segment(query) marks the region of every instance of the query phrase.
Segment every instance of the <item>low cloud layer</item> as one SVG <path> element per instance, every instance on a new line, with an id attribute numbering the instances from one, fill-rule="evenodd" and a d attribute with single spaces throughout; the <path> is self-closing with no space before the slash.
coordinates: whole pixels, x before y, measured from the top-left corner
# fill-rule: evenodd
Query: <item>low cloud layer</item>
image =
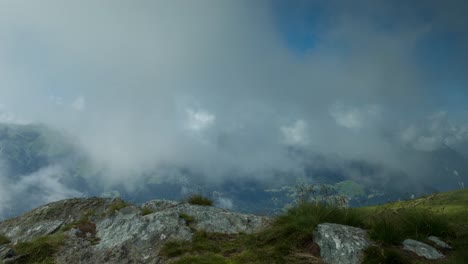
<path id="1" fill-rule="evenodd" d="M 414 174 L 416 165 L 402 163 L 401 149 L 405 146 L 418 151 L 432 151 L 444 145 L 456 148 L 468 142 L 467 109 L 461 106 L 468 98 L 466 77 L 456 71 L 435 73 L 440 68 L 439 59 L 456 69 L 467 69 L 468 47 L 465 16 L 457 15 L 468 6 L 461 1 L 428 1 L 419 4 L 402 1 L 354 1 L 348 4 L 336 0 L 317 7 L 300 0 L 285 8 L 276 1 L 93 1 L 67 2 L 48 0 L 39 2 L 21 1 L 4 1 L 0 6 L 0 122 L 44 122 L 74 135 L 105 176 L 95 181 L 107 186 L 118 184 L 139 185 L 144 179 L 145 172 L 168 164 L 192 168 L 211 181 L 219 180 L 235 172 L 268 179 L 268 171 L 295 171 L 300 163 L 290 159 L 284 149 L 291 147 L 349 160 L 365 160 Z M 314 40 L 299 51 L 293 46 L 306 40 L 292 40 L 287 21 L 296 19 L 294 10 L 322 10 L 314 17 L 315 23 L 299 20 L 305 34 Z M 58 198 L 80 194 L 64 191 L 53 176 L 36 177 L 52 184 L 51 197 Z M 428 56 L 454 44 L 458 54 L 442 53 L 442 58 Z M 21 182 L 14 188 L 26 188 L 31 182 Z M 431 44 L 433 39 L 443 39 L 441 46 Z M 229 200 L 218 201 L 229 208 Z"/>

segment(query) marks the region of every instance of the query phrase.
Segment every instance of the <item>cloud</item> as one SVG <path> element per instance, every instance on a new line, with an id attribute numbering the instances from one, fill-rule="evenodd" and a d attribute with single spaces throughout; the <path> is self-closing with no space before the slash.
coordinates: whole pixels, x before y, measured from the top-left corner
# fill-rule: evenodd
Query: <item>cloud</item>
<path id="1" fill-rule="evenodd" d="M 195 132 L 199 132 L 204 130 L 215 124 L 216 119 L 215 115 L 204 110 L 196 110 L 188 109 L 187 112 L 187 127 L 191 130 Z"/>
<path id="2" fill-rule="evenodd" d="M 360 108 L 352 108 L 346 107 L 341 103 L 337 102 L 330 107 L 330 114 L 334 119 L 337 124 L 343 127 L 350 129 L 359 129 L 368 124 L 374 119 L 378 118 L 380 114 L 380 107 L 376 105 L 371 105 Z"/>
<path id="3" fill-rule="evenodd" d="M 417 150 L 426 151 L 432 151 L 444 147 L 449 147 L 456 148 L 457 145 L 461 143 L 468 142 L 468 123 L 464 124 L 453 124 L 449 119 L 448 112 L 438 112 L 429 116 L 426 122 L 418 126 L 413 124 L 409 126 L 401 132 L 400 136 L 402 141 Z"/>
<path id="4" fill-rule="evenodd" d="M 50 166 L 41 169 L 31 174 L 12 178 L 7 175 L 5 168 L 1 168 L 0 179 L 0 219 L 10 216 L 16 215 L 23 212 L 23 210 L 35 207 L 47 203 L 68 198 L 84 196 L 81 192 L 72 189 L 64 185 L 62 182 L 64 178 L 68 177 L 65 171 L 59 166 Z"/>
<path id="5" fill-rule="evenodd" d="M 17 124 L 27 124 L 28 122 L 20 118 L 12 112 L 8 111 L 4 105 L 0 104 L 0 123 Z"/>
<path id="6" fill-rule="evenodd" d="M 303 120 L 298 120 L 291 126 L 285 126 L 281 127 L 281 132 L 283 133 L 284 141 L 286 144 L 291 145 L 306 145 L 308 140 L 307 138 L 308 136 L 308 128 L 307 123 Z"/>
<path id="7" fill-rule="evenodd" d="M 431 149 L 442 144 L 456 145 L 464 135 L 462 125 L 454 131 L 442 131 L 445 125 L 432 129 L 416 124 L 413 132 L 409 127 L 433 112 L 452 107 L 438 97 L 443 86 L 435 86 L 434 78 L 444 85 L 447 80 L 422 66 L 438 64 L 422 60 L 421 50 L 439 51 L 427 43 L 433 37 L 448 32 L 456 37 L 458 43 L 465 43 L 465 18 L 460 10 L 466 10 L 465 5 L 443 4 L 439 1 L 428 1 L 429 18 L 418 10 L 423 9 L 420 3 L 396 4 L 391 1 L 358 1 L 352 4 L 330 1 L 320 7 L 320 15 L 309 33 L 314 36 L 314 44 L 299 56 L 288 44 L 288 32 L 283 32 L 278 17 L 283 14 L 270 1 L 120 1 L 83 1 L 65 4 L 57 0 L 47 0 L 35 3 L 20 1 L 0 2 L 0 99 L 14 115 L 0 113 L 0 120 L 15 120 L 19 116 L 27 120 L 45 123 L 74 135 L 103 176 L 91 180 L 110 186 L 123 183 L 127 186 L 142 185 L 149 172 L 170 165 L 193 169 L 212 181 L 230 177 L 234 172 L 263 178 L 273 170 L 300 171 L 299 164 L 285 153 L 285 144 L 342 159 L 371 161 L 405 171 L 399 164 L 399 146 L 391 141 L 401 133 L 403 140 L 418 149 Z M 56 103 L 50 103 L 50 94 L 60 95 L 65 106 L 59 112 Z M 453 64 L 464 70 L 467 60 L 459 60 Z M 460 58 L 464 58 L 467 49 L 459 48 Z M 457 11 L 458 17 L 450 17 L 448 11 Z M 461 87 L 466 87 L 466 79 L 460 77 Z M 303 26 L 307 32 L 309 24 Z"/>
<path id="8" fill-rule="evenodd" d="M 86 102 L 84 97 L 82 96 L 78 96 L 72 103 L 71 105 L 72 109 L 76 110 L 77 111 L 81 111 L 85 110 L 86 106 Z"/>

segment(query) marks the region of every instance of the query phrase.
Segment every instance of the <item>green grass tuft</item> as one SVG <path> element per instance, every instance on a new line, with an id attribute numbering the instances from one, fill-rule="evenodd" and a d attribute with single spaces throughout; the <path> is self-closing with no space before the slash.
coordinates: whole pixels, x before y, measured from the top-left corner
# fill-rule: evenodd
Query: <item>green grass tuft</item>
<path id="1" fill-rule="evenodd" d="M 0 245 L 2 245 L 10 243 L 10 239 L 4 235 L 2 234 L 0 234 Z"/>
<path id="2" fill-rule="evenodd" d="M 108 209 L 108 214 L 112 215 L 113 214 L 117 212 L 126 207 L 131 205 L 131 203 L 129 203 L 120 199 L 116 199 L 116 200 L 112 202 L 112 203 Z"/>
<path id="3" fill-rule="evenodd" d="M 192 218 L 194 217 L 184 213 L 182 213 L 178 215 L 180 216 L 179 217 L 184 220 L 185 220 L 186 224 L 189 226 L 196 221 L 194 220 L 196 219 Z"/>
<path id="4" fill-rule="evenodd" d="M 227 260 L 223 257 L 218 255 L 212 254 L 206 254 L 208 255 L 198 256 L 184 256 L 176 261 L 172 263 L 176 264 L 228 264 Z"/>
<path id="5" fill-rule="evenodd" d="M 210 199 L 202 195 L 198 194 L 194 194 L 190 196 L 186 199 L 187 204 L 188 203 L 194 205 L 212 206 L 213 205 L 213 201 Z"/>
<path id="6" fill-rule="evenodd" d="M 425 240 L 428 236 L 433 235 L 440 237 L 448 237 L 453 234 L 448 221 L 444 216 L 436 214 L 428 210 L 410 209 L 402 209 L 400 210 L 385 210 L 379 211 L 371 217 L 370 226 L 370 237 L 374 240 L 390 245 L 399 245 L 405 239 L 410 238 L 418 240 Z"/>
<path id="7" fill-rule="evenodd" d="M 155 212 L 153 209 L 147 207 L 143 207 L 141 208 L 142 214 L 143 216 L 151 214 Z"/>
<path id="8" fill-rule="evenodd" d="M 14 248 L 18 255 L 24 255 L 14 263 L 20 264 L 37 263 L 55 263 L 53 257 L 54 255 L 64 243 L 65 236 L 62 234 L 52 235 L 38 238 L 28 242 L 21 242 L 15 245 Z"/>
<path id="9" fill-rule="evenodd" d="M 398 250 L 390 248 L 381 248 L 373 246 L 366 249 L 364 253 L 365 257 L 363 261 L 363 264 L 410 264 L 411 262 L 408 258 L 399 253 Z"/>

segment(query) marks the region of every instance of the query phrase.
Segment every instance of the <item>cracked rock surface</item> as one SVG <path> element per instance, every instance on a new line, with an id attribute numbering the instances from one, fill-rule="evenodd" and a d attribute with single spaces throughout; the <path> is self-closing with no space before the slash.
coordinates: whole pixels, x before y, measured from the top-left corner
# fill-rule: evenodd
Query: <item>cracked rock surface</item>
<path id="1" fill-rule="evenodd" d="M 362 229 L 343 225 L 327 223 L 318 224 L 316 231 L 314 233 L 314 242 L 318 244 L 320 248 L 320 254 L 322 258 L 326 263 L 335 264 L 354 264 L 361 263 L 363 259 L 365 249 L 372 245 L 372 243 L 369 239 L 366 231 Z"/>
<path id="2" fill-rule="evenodd" d="M 194 232 L 198 230 L 228 234 L 249 233 L 259 231 L 269 223 L 269 218 L 261 216 L 237 213 L 218 208 L 163 200 L 155 200 L 147 202 L 140 207 L 134 206 L 126 206 L 115 211 L 113 206 L 116 202 L 124 203 L 118 199 L 86 198 L 88 199 L 73 199 L 61 201 L 42 206 L 23 215 L 0 223 L 0 232 L 12 240 L 12 243 L 32 240 L 38 237 L 50 235 L 63 230 L 64 227 L 79 223 L 84 215 L 95 234 L 87 233 L 81 235 L 80 229 L 74 227 L 66 232 L 65 244 L 58 252 L 55 257 L 57 263 L 134 263 L 150 264 L 164 263 L 163 259 L 157 255 L 165 242 L 171 240 L 191 240 Z M 180 215 L 189 215 L 194 220 L 189 225 Z M 13 254 L 6 246 L 1 254 Z"/>

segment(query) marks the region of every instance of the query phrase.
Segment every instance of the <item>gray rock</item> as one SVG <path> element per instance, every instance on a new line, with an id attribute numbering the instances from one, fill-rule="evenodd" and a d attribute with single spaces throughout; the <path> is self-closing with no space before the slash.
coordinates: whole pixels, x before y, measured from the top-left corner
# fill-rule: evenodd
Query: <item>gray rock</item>
<path id="1" fill-rule="evenodd" d="M 188 241 L 192 239 L 193 229 L 232 234 L 237 233 L 249 233 L 257 231 L 264 227 L 268 222 L 269 218 L 230 212 L 219 208 L 204 206 L 200 206 L 164 200 L 156 200 L 145 203 L 141 206 L 151 209 L 154 213 L 143 216 L 139 208 L 131 206 L 122 209 L 114 215 L 96 222 L 97 235 L 100 241 L 97 245 L 92 245 L 75 237 L 64 250 L 57 255 L 58 263 L 76 262 L 81 263 L 164 263 L 158 255 L 159 251 L 164 243 L 170 240 Z M 180 217 L 181 213 L 189 215 L 194 219 L 194 223 L 189 227 L 185 221 Z M 66 250 L 73 247 L 75 250 Z"/>
<path id="2" fill-rule="evenodd" d="M 5 234 L 17 241 L 24 241 L 54 233 L 64 224 L 74 223 L 84 215 L 93 212 L 88 220 L 96 225 L 96 235 L 88 235 L 77 228 L 73 228 L 68 231 L 64 246 L 56 253 L 56 263 L 87 263 L 91 264 L 106 263 L 127 263 L 158 264 L 165 263 L 158 254 L 163 244 L 170 240 L 188 241 L 192 239 L 194 230 L 204 230 L 208 232 L 218 232 L 228 234 L 257 232 L 269 223 L 269 218 L 265 217 L 231 212 L 218 208 L 206 206 L 193 205 L 173 201 L 157 200 L 145 203 L 142 207 L 146 207 L 155 212 L 144 216 L 140 207 L 128 206 L 115 212 L 108 212 L 115 200 L 107 199 L 89 198 L 91 199 L 75 199 L 63 201 L 47 205 L 32 211 L 18 218 L 0 223 L 0 232 Z M 194 220 L 189 227 L 185 220 L 181 218 L 181 214 L 190 215 Z"/>
<path id="3" fill-rule="evenodd" d="M 179 202 L 167 200 L 153 200 L 143 204 L 141 207 L 143 208 L 147 208 L 155 212 L 162 211 L 176 206 L 180 204 Z"/>
<path id="4" fill-rule="evenodd" d="M 433 260 L 440 259 L 444 258 L 444 255 L 434 248 L 429 245 L 426 244 L 415 240 L 409 239 L 407 239 L 403 241 L 403 243 L 404 249 L 407 250 L 427 259 Z"/>
<path id="5" fill-rule="evenodd" d="M 173 209 L 180 214 L 186 214 L 191 216 L 195 219 L 193 227 L 198 230 L 203 230 L 209 232 L 215 232 L 227 234 L 250 233 L 256 232 L 265 227 L 269 222 L 269 218 L 261 216 L 237 213 L 214 207 L 185 204 L 181 204 Z"/>
<path id="6" fill-rule="evenodd" d="M 5 232 L 7 236 L 12 238 L 12 242 L 24 241 L 28 241 L 38 237 L 45 236 L 55 233 L 65 222 L 58 220 L 54 221 L 43 221 L 33 224 L 29 226 L 23 226 L 19 225 Z"/>
<path id="7" fill-rule="evenodd" d="M 27 241 L 37 237 L 49 235 L 54 233 L 59 230 L 62 225 L 71 223 L 80 219 L 85 213 L 94 212 L 93 218 L 96 220 L 105 216 L 109 208 L 115 200 L 113 199 L 89 198 L 81 198 L 75 199 L 64 200 L 48 204 L 37 208 L 18 217 L 1 222 L 0 223 L 0 233 L 4 234 L 11 238 L 12 242 L 18 242 Z"/>
<path id="8" fill-rule="evenodd" d="M 452 247 L 445 242 L 443 241 L 439 238 L 435 236 L 431 236 L 427 238 L 429 239 L 427 240 L 429 240 L 435 243 L 438 247 L 446 249 L 452 249 Z"/>
<path id="9" fill-rule="evenodd" d="M 320 253 L 323 260 L 328 263 L 333 264 L 354 264 L 361 263 L 363 258 L 363 251 L 373 244 L 369 239 L 366 231 L 358 228 L 343 225 L 327 223 L 319 224 L 314 234 L 314 242 L 318 244 L 320 248 Z"/>
<path id="10" fill-rule="evenodd" d="M 12 249 L 9 247 L 5 245 L 1 245 L 3 246 L 0 246 L 0 262 L 1 262 L 7 259 L 12 258 L 16 256 L 16 252 Z"/>

